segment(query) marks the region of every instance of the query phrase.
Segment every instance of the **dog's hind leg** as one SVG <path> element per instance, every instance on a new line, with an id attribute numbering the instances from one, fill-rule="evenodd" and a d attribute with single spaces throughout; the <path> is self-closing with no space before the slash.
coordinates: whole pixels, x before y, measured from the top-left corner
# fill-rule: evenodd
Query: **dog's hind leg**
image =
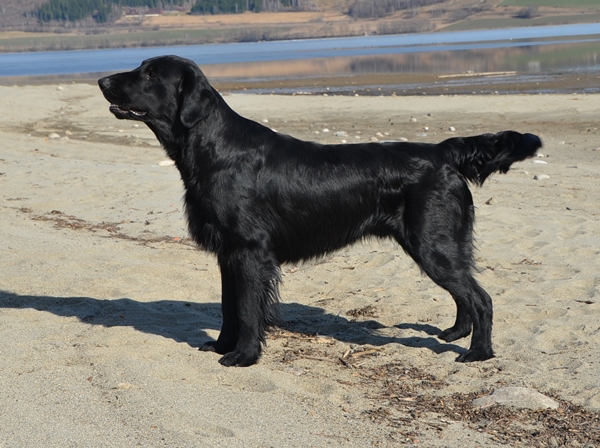
<path id="1" fill-rule="evenodd" d="M 280 279 L 278 265 L 266 252 L 255 250 L 242 250 L 230 256 L 224 263 L 233 280 L 235 297 L 223 296 L 228 302 L 223 304 L 223 328 L 216 345 L 222 340 L 225 348 L 230 349 L 219 361 L 224 366 L 248 366 L 256 363 L 260 356 L 267 328 L 278 322 L 278 284 Z M 236 339 L 234 346 L 232 338 Z"/>
<path id="2" fill-rule="evenodd" d="M 444 258 L 448 255 L 446 247 L 443 253 L 434 247 L 424 246 L 416 249 L 410 248 L 407 251 L 427 275 L 437 284 L 449 292 L 456 303 L 457 313 L 455 324 L 441 333 L 439 337 L 448 342 L 467 336 L 473 330 L 471 345 L 468 351 L 459 357 L 457 361 L 466 362 L 489 359 L 494 356 L 492 348 L 491 337 L 493 310 L 491 298 L 478 284 L 471 274 L 467 266 L 457 266 L 454 262 Z"/>
<path id="3" fill-rule="evenodd" d="M 468 351 L 457 358 L 457 361 L 462 362 L 482 361 L 494 357 L 491 339 L 493 315 L 493 307 L 491 298 L 488 294 L 476 281 L 471 275 L 469 278 L 465 279 L 471 304 L 471 310 L 473 325 L 473 334 L 470 347 Z M 458 302 L 455 296 L 452 297 Z"/>
<path id="4" fill-rule="evenodd" d="M 451 294 L 457 305 L 457 316 L 455 325 L 441 333 L 438 337 L 448 342 L 455 340 L 468 335 L 472 324 L 473 334 L 469 350 L 456 359 L 461 362 L 481 361 L 494 357 L 491 340 L 493 310 L 492 312 L 492 300 L 471 275 L 465 275 L 459 280 L 434 280 Z"/>
<path id="5" fill-rule="evenodd" d="M 455 324 L 451 327 L 441 332 L 437 337 L 447 342 L 451 342 L 467 336 L 471 333 L 472 327 L 472 321 L 468 311 L 468 307 L 463 306 L 461 301 L 455 299 L 457 310 L 457 314 Z"/>
<path id="6" fill-rule="evenodd" d="M 464 181 L 451 173 L 437 172 L 435 178 L 418 186 L 406 198 L 401 224 L 395 233 L 396 239 L 421 268 L 433 281 L 451 294 L 457 306 L 457 315 L 454 326 L 443 331 L 438 337 L 447 341 L 452 341 L 468 335 L 472 327 L 473 332 L 470 349 L 456 360 L 466 362 L 489 359 L 493 356 L 491 337 L 493 310 L 491 299 L 472 276 L 473 262 L 473 251 L 472 236 L 474 215 L 471 195 Z"/>

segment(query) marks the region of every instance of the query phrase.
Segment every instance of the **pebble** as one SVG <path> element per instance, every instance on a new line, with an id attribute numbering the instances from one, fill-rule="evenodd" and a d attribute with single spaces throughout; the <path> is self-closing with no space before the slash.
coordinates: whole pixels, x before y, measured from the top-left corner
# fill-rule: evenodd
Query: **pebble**
<path id="1" fill-rule="evenodd" d="M 174 161 L 172 160 L 163 160 L 158 163 L 159 166 L 172 166 L 174 165 Z"/>
<path id="2" fill-rule="evenodd" d="M 408 139 L 404 137 L 401 137 L 397 139 L 399 140 L 397 141 L 406 142 L 408 141 Z"/>
<path id="3" fill-rule="evenodd" d="M 376 137 L 371 137 L 370 140 L 372 142 L 379 142 L 379 139 Z"/>
<path id="4" fill-rule="evenodd" d="M 326 133 L 330 132 L 328 128 L 326 128 L 322 129 L 323 134 L 324 133 Z"/>
<path id="5" fill-rule="evenodd" d="M 417 122 L 417 119 L 415 117 L 411 117 L 410 120 L 410 122 Z"/>
<path id="6" fill-rule="evenodd" d="M 540 160 L 533 160 L 532 163 L 536 164 L 547 165 L 548 163 L 546 161 Z"/>
<path id="7" fill-rule="evenodd" d="M 485 203 L 487 205 L 493 205 L 497 203 L 497 200 L 496 199 L 492 197 L 493 198 L 488 199 Z"/>
<path id="8" fill-rule="evenodd" d="M 66 132 L 65 130 L 65 135 L 70 136 L 72 135 L 72 132 L 68 130 Z"/>
<path id="9" fill-rule="evenodd" d="M 452 126 L 451 126 L 447 129 L 451 132 L 455 132 L 456 130 L 456 128 Z"/>
<path id="10" fill-rule="evenodd" d="M 65 89 L 63 88 L 65 87 L 59 86 L 58 85 L 57 90 L 61 91 Z"/>
<path id="11" fill-rule="evenodd" d="M 376 132 L 376 137 L 380 138 L 384 136 L 382 133 L 378 132 L 377 134 Z"/>
<path id="12" fill-rule="evenodd" d="M 269 122 L 268 119 L 263 119 L 262 122 L 264 123 L 268 123 Z"/>
<path id="13" fill-rule="evenodd" d="M 348 133 L 344 131 L 336 131 L 334 135 L 338 137 L 347 137 L 348 135 Z"/>
<path id="14" fill-rule="evenodd" d="M 537 157 L 539 158 L 543 158 L 545 157 L 544 154 L 540 153 L 537 153 Z"/>
<path id="15" fill-rule="evenodd" d="M 50 133 L 48 136 L 49 139 L 59 139 L 60 137 L 60 135 L 56 133 Z"/>
<path id="16" fill-rule="evenodd" d="M 344 144 L 347 143 L 347 140 L 343 139 L 339 141 L 341 142 L 340 143 Z"/>
<path id="17" fill-rule="evenodd" d="M 512 406 L 521 409 L 556 409 L 560 406 L 558 402 L 542 394 L 535 390 L 523 387 L 503 387 L 495 390 L 494 394 L 476 399 L 472 402 L 474 408 L 483 408 L 495 404 Z"/>
<path id="18" fill-rule="evenodd" d="M 537 174 L 539 175 L 534 175 L 534 180 L 545 180 L 550 178 L 551 177 L 545 174 Z"/>

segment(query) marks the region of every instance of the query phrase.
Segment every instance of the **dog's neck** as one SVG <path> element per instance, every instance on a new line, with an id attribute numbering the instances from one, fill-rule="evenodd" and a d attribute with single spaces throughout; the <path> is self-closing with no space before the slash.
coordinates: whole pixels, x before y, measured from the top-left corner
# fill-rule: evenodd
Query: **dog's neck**
<path id="1" fill-rule="evenodd" d="M 273 134 L 272 130 L 260 124 L 241 116 L 228 106 L 219 94 L 215 92 L 218 104 L 213 111 L 197 123 L 190 127 L 184 126 L 179 120 L 175 120 L 171 127 L 147 124 L 165 150 L 167 154 L 175 163 L 181 174 L 182 179 L 187 186 L 190 179 L 202 179 L 209 181 L 209 173 L 214 174 L 219 170 L 219 166 L 229 166 L 233 163 L 242 164 L 249 162 L 249 156 L 254 159 L 258 154 L 249 154 L 247 149 L 253 140 L 267 133 Z M 242 136 L 235 131 L 242 128 L 247 129 L 246 134 Z M 218 148 L 228 148 L 227 152 L 220 155 Z"/>

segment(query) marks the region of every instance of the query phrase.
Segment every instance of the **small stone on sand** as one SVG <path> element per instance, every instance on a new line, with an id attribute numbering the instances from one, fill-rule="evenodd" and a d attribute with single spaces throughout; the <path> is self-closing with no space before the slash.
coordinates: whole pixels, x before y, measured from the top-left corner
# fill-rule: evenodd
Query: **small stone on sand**
<path id="1" fill-rule="evenodd" d="M 482 408 L 490 406 L 494 404 L 505 405 L 515 407 L 521 409 L 556 409 L 560 406 L 558 402 L 532 389 L 521 387 L 506 387 L 495 390 L 492 395 L 486 396 L 473 400 L 473 408 Z"/>

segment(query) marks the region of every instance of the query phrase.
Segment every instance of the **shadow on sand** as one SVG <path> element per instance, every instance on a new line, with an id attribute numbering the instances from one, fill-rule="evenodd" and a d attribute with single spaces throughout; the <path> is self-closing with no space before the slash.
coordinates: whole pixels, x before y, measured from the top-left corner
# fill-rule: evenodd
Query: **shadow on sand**
<path id="1" fill-rule="evenodd" d="M 142 332 L 161 336 L 185 343 L 197 348 L 211 338 L 205 330 L 219 330 L 221 323 L 220 303 L 196 303 L 167 300 L 151 302 L 141 302 L 126 298 L 107 300 L 85 297 L 64 297 L 20 295 L 0 290 L 0 309 L 33 309 L 43 312 L 48 312 L 58 316 L 75 317 L 87 324 L 108 327 L 125 326 L 132 327 Z M 397 343 L 407 347 L 426 348 L 438 354 L 450 351 L 460 354 L 465 353 L 466 349 L 457 345 L 445 343 L 434 337 L 442 330 L 434 326 L 412 323 L 401 323 L 395 327 L 418 334 L 407 337 L 392 337 L 380 335 L 378 331 L 387 327 L 374 320 L 360 321 L 351 321 L 341 316 L 327 313 L 321 308 L 295 303 L 282 303 L 281 308 L 283 319 L 282 328 L 291 331 L 331 337 L 342 342 L 380 346 L 392 343 Z"/>

